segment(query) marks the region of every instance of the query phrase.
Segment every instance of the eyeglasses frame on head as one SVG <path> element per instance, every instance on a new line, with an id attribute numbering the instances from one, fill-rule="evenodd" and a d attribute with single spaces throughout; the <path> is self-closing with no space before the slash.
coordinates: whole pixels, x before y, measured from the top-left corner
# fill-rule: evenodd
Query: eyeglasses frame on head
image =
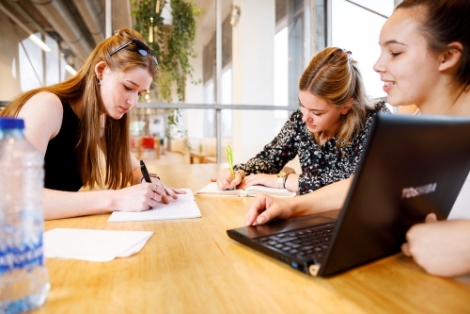
<path id="1" fill-rule="evenodd" d="M 136 39 L 132 39 L 109 53 L 109 56 L 111 56 L 123 49 L 132 44 L 134 44 L 135 48 L 135 51 L 140 55 L 145 57 L 151 54 L 157 66 L 159 65 L 155 52 L 153 50 L 140 40 Z"/>

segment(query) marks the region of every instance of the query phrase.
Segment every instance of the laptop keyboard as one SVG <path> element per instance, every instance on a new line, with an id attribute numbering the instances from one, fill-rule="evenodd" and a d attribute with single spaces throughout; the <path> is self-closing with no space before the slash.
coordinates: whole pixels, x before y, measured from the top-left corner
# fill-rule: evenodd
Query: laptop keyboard
<path id="1" fill-rule="evenodd" d="M 324 252 L 327 250 L 335 225 L 334 223 L 324 225 L 277 234 L 256 239 L 264 245 L 284 252 L 287 254 L 298 257 L 303 259 L 308 258 L 313 258 L 319 260 L 323 257 Z"/>

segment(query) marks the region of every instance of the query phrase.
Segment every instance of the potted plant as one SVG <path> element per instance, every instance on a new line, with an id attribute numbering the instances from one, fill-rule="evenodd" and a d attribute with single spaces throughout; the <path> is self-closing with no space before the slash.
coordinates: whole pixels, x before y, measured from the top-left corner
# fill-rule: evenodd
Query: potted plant
<path id="1" fill-rule="evenodd" d="M 135 19 L 135 29 L 141 33 L 147 40 L 148 44 L 156 53 L 159 61 L 159 70 L 156 79 L 150 88 L 154 93 L 157 101 L 172 103 L 173 90 L 175 90 L 178 101 L 181 102 L 185 100 L 185 86 L 188 78 L 193 78 L 193 68 L 190 63 L 190 58 L 195 58 L 197 55 L 193 48 L 196 34 L 196 23 L 195 18 L 204 11 L 197 8 L 193 1 L 177 0 L 131 0 L 132 8 L 132 15 Z M 170 141 L 173 133 L 172 129 L 177 128 L 180 116 L 180 109 L 168 109 L 167 114 L 167 128 L 166 135 Z M 164 17 L 164 8 L 171 12 L 171 23 L 167 24 Z M 200 79 L 192 82 L 195 83 L 201 83 Z M 176 133 L 184 133 L 177 130 Z"/>

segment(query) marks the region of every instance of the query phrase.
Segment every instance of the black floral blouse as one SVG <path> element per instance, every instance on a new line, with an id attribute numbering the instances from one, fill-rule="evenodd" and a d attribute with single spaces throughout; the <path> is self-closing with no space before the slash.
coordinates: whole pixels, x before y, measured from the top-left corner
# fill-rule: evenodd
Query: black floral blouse
<path id="1" fill-rule="evenodd" d="M 263 150 L 244 164 L 238 164 L 234 166 L 234 170 L 244 170 L 247 174 L 256 173 L 278 174 L 284 166 L 298 154 L 302 170 L 298 182 L 299 194 L 306 194 L 335 182 L 346 179 L 354 174 L 364 148 L 365 141 L 375 115 L 379 112 L 390 113 L 384 102 L 377 102 L 374 110 L 368 111 L 362 130 L 356 134 L 346 147 L 337 148 L 335 138 L 331 138 L 321 146 L 316 143 L 303 121 L 300 109 L 294 112 L 273 141 L 265 146 Z"/>

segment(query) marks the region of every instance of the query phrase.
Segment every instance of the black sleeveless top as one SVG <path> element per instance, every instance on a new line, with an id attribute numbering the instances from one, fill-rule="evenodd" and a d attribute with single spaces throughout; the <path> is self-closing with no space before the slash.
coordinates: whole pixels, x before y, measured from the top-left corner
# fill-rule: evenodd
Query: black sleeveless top
<path id="1" fill-rule="evenodd" d="M 61 127 L 59 132 L 53 139 L 49 141 L 45 156 L 45 188 L 64 191 L 78 191 L 83 185 L 80 174 L 79 165 L 76 149 L 78 141 L 79 123 L 79 119 L 67 102 L 61 100 L 63 108 L 63 118 Z"/>

